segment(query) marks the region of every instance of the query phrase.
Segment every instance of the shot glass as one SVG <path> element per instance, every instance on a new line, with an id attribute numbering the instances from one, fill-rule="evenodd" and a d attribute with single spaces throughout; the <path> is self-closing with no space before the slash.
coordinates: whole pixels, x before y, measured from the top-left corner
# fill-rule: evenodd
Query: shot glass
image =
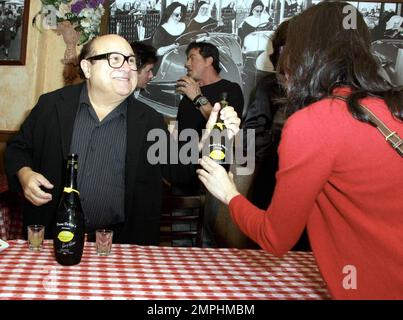
<path id="1" fill-rule="evenodd" d="M 96 251 L 97 255 L 102 256 L 107 256 L 111 254 L 113 236 L 113 232 L 112 230 L 102 229 L 98 229 L 100 230 L 96 230 Z"/>
<path id="2" fill-rule="evenodd" d="M 27 227 L 28 235 L 28 246 L 31 251 L 39 251 L 42 249 L 44 238 L 45 231 L 45 227 L 42 225 L 30 225 Z"/>

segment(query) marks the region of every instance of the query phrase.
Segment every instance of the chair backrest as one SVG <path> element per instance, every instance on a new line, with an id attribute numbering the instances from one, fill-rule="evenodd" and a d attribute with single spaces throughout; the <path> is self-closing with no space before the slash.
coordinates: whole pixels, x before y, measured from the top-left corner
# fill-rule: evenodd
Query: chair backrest
<path id="1" fill-rule="evenodd" d="M 205 202 L 205 195 L 184 196 L 174 195 L 168 193 L 164 197 L 161 218 L 161 228 L 160 235 L 162 243 L 168 241 L 173 245 L 173 241 L 176 240 L 188 239 L 195 240 L 196 247 L 202 247 L 203 229 L 204 206 Z M 178 225 L 185 225 L 186 230 L 175 230 Z"/>

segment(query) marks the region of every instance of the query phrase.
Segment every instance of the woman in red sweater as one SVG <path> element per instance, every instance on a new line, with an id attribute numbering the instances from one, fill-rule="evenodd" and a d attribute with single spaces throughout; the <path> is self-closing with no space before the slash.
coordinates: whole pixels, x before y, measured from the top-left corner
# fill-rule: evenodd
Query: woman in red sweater
<path id="1" fill-rule="evenodd" d="M 284 74 L 283 85 L 287 92 L 289 117 L 284 127 L 279 148 L 279 169 L 276 175 L 277 182 L 272 202 L 266 211 L 256 208 L 237 191 L 231 177 L 217 164 L 205 157 L 200 162 L 203 168 L 198 170 L 199 178 L 213 195 L 229 206 L 232 217 L 242 231 L 266 250 L 276 255 L 284 255 L 296 242 L 306 225 L 310 242 L 320 270 L 333 298 L 342 299 L 403 299 L 403 158 L 390 146 L 357 105 L 361 103 L 370 109 L 392 130 L 403 137 L 403 90 L 394 87 L 378 75 L 378 65 L 370 52 L 370 34 L 360 13 L 356 10 L 351 17 L 347 16 L 351 11 L 342 12 L 347 3 L 337 2 L 325 2 L 312 7 L 290 21 L 286 43 L 280 61 L 280 73 Z M 347 97 L 347 102 L 330 97 L 336 95 Z"/>

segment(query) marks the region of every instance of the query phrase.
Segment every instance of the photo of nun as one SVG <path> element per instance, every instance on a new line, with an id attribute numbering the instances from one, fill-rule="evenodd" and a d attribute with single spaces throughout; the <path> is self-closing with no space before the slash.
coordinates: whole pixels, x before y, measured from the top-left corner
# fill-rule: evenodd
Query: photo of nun
<path id="1" fill-rule="evenodd" d="M 240 37 L 242 45 L 243 45 L 245 37 L 249 34 L 257 30 L 257 28 L 263 26 L 269 22 L 269 18 L 268 14 L 264 12 L 264 4 L 259 0 L 255 0 L 252 4 L 250 11 L 249 16 L 243 21 L 238 29 L 238 36 Z"/>
<path id="2" fill-rule="evenodd" d="M 155 31 L 152 44 L 157 50 L 157 55 L 162 56 L 171 50 L 179 47 L 179 44 L 175 42 L 177 38 L 185 32 L 186 26 L 184 21 L 186 16 L 186 7 L 178 2 L 172 2 L 166 9 Z"/>
<path id="3" fill-rule="evenodd" d="M 210 7 L 208 3 L 204 1 L 200 1 L 197 6 L 195 10 L 190 18 L 190 21 L 187 27 L 187 32 L 189 32 L 203 30 L 206 28 L 209 29 L 205 31 L 209 31 L 216 28 L 217 26 L 217 21 L 211 17 L 211 11 Z"/>

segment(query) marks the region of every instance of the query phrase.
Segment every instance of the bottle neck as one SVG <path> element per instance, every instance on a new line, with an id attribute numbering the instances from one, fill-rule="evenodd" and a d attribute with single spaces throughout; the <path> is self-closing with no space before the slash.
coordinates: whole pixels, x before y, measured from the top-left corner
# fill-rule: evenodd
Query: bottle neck
<path id="1" fill-rule="evenodd" d="M 217 119 L 216 123 L 219 124 L 217 123 L 223 124 L 223 120 L 221 118 L 221 113 L 224 108 L 228 106 L 228 102 L 225 100 L 221 100 L 220 103 L 220 108 Z"/>
<path id="2" fill-rule="evenodd" d="M 67 161 L 66 180 L 65 185 L 65 189 L 71 190 L 78 192 L 77 189 L 77 175 L 78 165 L 78 161 L 70 158 Z"/>

